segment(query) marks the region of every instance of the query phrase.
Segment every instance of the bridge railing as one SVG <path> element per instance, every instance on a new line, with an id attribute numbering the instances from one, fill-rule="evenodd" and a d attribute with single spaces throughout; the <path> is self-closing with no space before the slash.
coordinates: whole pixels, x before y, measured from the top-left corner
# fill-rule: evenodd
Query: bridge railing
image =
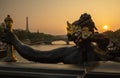
<path id="1" fill-rule="evenodd" d="M 48 64 L 32 63 L 21 63 L 15 62 L 17 63 L 13 62 L 15 63 L 5 62 L 0 62 L 0 78 L 83 78 L 84 74 L 85 76 L 85 71 L 83 67 L 81 67 L 73 65 L 69 65 L 55 64 Z"/>

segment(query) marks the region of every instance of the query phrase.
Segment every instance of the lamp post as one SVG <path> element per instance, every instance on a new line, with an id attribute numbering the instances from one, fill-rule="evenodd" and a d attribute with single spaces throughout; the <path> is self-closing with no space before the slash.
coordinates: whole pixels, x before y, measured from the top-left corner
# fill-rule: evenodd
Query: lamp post
<path id="1" fill-rule="evenodd" d="M 7 53 L 5 58 L 3 58 L 3 61 L 9 62 L 13 62 L 17 61 L 17 60 L 14 55 L 14 49 L 12 45 L 11 44 L 7 44 L 6 47 L 7 51 L 6 49 Z M 10 16 L 9 14 L 4 20 L 6 28 L 8 31 L 12 32 L 12 27 L 13 21 L 11 17 Z"/>

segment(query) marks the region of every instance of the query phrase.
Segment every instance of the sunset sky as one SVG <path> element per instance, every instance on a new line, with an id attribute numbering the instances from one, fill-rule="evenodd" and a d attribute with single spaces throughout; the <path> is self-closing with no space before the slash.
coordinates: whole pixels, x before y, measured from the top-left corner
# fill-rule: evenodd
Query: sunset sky
<path id="1" fill-rule="evenodd" d="M 83 13 L 87 13 L 91 14 L 92 18 L 95 23 L 96 27 L 97 27 L 99 32 L 103 32 L 106 31 L 102 29 L 104 25 L 107 25 L 109 29 L 107 30 L 112 30 L 114 31 L 120 28 L 120 0 L 0 0 L 0 23 L 2 23 L 7 15 L 10 14 L 13 19 L 14 22 L 13 27 L 15 29 L 25 29 L 26 23 L 26 16 L 30 17 L 29 18 L 29 27 L 30 31 L 34 32 L 38 30 L 40 31 L 38 32 L 43 32 L 49 34 L 57 35 L 61 35 L 66 34 L 66 25 L 67 27 L 66 21 L 68 21 L 71 23 L 79 19 L 80 15 Z"/>

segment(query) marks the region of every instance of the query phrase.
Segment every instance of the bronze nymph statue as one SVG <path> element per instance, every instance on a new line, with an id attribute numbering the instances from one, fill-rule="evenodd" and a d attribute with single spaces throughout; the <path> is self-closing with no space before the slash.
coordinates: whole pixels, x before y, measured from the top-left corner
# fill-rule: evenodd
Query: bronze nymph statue
<path id="1" fill-rule="evenodd" d="M 71 24 L 68 21 L 67 24 L 67 33 L 68 39 L 74 41 L 76 45 L 77 46 L 67 47 L 58 48 L 51 50 L 47 51 L 43 51 L 34 49 L 27 45 L 22 43 L 12 31 L 6 31 L 6 32 L 3 36 L 3 42 L 5 42 L 14 46 L 14 47 L 20 55 L 28 60 L 36 62 L 45 63 L 57 63 L 61 62 L 65 64 L 69 64 L 82 65 L 87 62 L 100 61 L 112 60 L 113 61 L 120 61 L 119 59 L 120 55 L 120 47 L 117 47 L 119 48 L 115 50 L 111 50 L 107 48 L 108 44 L 109 46 L 110 40 L 103 35 L 98 33 L 97 34 L 92 30 L 97 28 L 95 26 L 89 27 L 88 24 L 90 23 L 94 23 L 85 19 L 85 20 L 81 22 L 84 23 L 85 26 L 82 27 L 82 26 Z M 115 54 L 117 55 L 112 55 Z M 91 28 L 93 29 L 90 29 Z"/>

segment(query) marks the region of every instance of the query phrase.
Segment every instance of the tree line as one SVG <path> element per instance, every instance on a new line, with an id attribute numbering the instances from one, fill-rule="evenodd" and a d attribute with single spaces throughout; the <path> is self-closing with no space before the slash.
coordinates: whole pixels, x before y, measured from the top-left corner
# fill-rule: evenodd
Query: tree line
<path id="1" fill-rule="evenodd" d="M 102 33 L 104 34 L 104 35 L 111 40 L 114 41 L 120 42 L 120 29 L 119 29 L 115 31 L 114 32 L 110 30 Z"/>
<path id="2" fill-rule="evenodd" d="M 24 41 L 24 40 L 28 39 L 32 41 L 37 40 L 50 40 L 54 38 L 55 36 L 48 34 L 41 33 L 37 32 L 26 32 L 28 31 L 18 29 L 17 31 L 16 29 L 12 31 L 17 35 L 17 36 L 19 39 Z"/>
<path id="3" fill-rule="evenodd" d="M 15 29 L 12 31 L 16 34 L 19 39 L 24 41 L 24 40 L 28 39 L 32 41 L 37 40 L 47 40 L 45 41 L 50 40 L 48 41 L 55 39 L 56 37 L 56 36 L 49 34 L 42 33 L 38 32 L 27 32 L 24 30 L 19 29 Z M 101 33 L 103 34 L 111 40 L 120 42 L 120 29 L 117 30 L 113 32 L 114 31 L 108 31 Z M 1 26 L 0 29 L 0 39 L 2 34 L 3 34 L 2 31 Z M 57 35 L 57 37 L 58 37 L 58 36 Z"/>

